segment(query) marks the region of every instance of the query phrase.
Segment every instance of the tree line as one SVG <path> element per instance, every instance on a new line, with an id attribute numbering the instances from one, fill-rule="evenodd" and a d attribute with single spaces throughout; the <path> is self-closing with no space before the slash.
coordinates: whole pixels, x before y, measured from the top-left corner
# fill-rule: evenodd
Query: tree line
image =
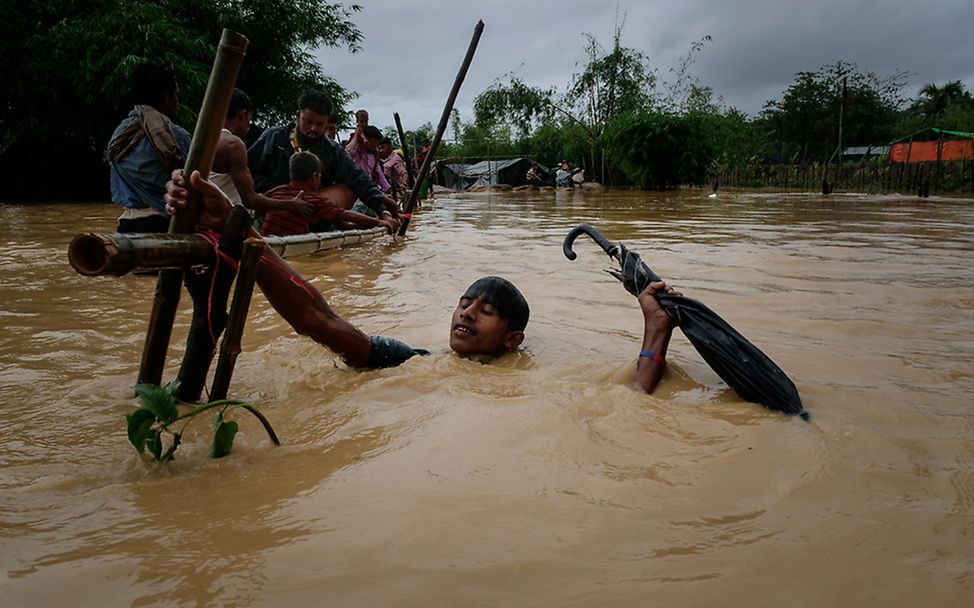
<path id="1" fill-rule="evenodd" d="M 472 120 L 466 121 L 455 111 L 440 155 L 470 160 L 527 155 L 551 167 L 565 157 L 586 168 L 586 175 L 606 184 L 658 189 L 705 183 L 713 173 L 765 163 L 829 163 L 841 147 L 881 145 L 929 126 L 966 131 L 974 127 L 974 100 L 960 81 L 926 85 L 915 100 L 905 99 L 906 73 L 880 76 L 843 61 L 798 73 L 779 99 L 769 100 L 755 118 L 728 106 L 692 74 L 693 61 L 712 39 L 708 35 L 691 43 L 686 55 L 662 77 L 645 53 L 622 44 L 623 17 L 608 42 L 583 34 L 584 60 L 565 89 L 534 85 L 513 74 L 504 75 L 476 97 Z M 226 27 L 246 34 L 251 42 L 238 82 L 257 105 L 256 124 L 265 126 L 289 120 L 302 90 L 315 87 L 332 95 L 340 119 L 355 95 L 330 78 L 313 59 L 312 51 L 322 45 L 359 51 L 363 35 L 352 20 L 361 7 L 317 0 L 168 0 L 157 2 L 102 0 L 0 0 L 0 176 L 5 200 L 105 199 L 108 181 L 101 154 L 112 131 L 131 106 L 129 75 L 142 59 L 156 59 L 175 73 L 180 85 L 181 125 L 193 129 L 221 30 Z M 406 132 L 414 146 L 433 136 L 431 123 Z M 61 180 L 45 179 L 55 165 Z M 386 131 L 397 142 L 395 129 Z"/>
<path id="2" fill-rule="evenodd" d="M 340 117 L 353 94 L 329 77 L 313 58 L 313 50 L 325 45 L 359 51 L 362 35 L 352 19 L 362 7 L 314 0 L 158 0 L 153 2 L 128 0 L 0 0 L 0 141 L 0 177 L 5 185 L 1 196 L 6 200 L 107 199 L 107 168 L 100 159 L 110 135 L 132 106 L 130 77 L 135 65 L 148 58 L 157 61 L 177 75 L 181 105 L 177 122 L 192 132 L 223 27 L 245 34 L 250 42 L 237 84 L 248 93 L 258 109 L 256 122 L 265 126 L 292 119 L 300 93 L 309 88 L 325 90 L 333 99 Z M 56 167 L 58 180 L 50 180 L 51 168 Z"/>
<path id="3" fill-rule="evenodd" d="M 880 146 L 928 127 L 962 131 L 974 130 L 974 99 L 960 81 L 925 85 L 914 100 L 905 99 L 906 72 L 882 76 L 843 61 L 798 73 L 779 99 L 767 101 L 758 116 L 752 118 L 725 104 L 712 90 L 700 83 L 691 70 L 695 57 L 712 40 L 708 35 L 691 43 L 688 53 L 676 66 L 669 68 L 665 82 L 643 52 L 621 45 L 621 23 L 609 44 L 605 45 L 585 34 L 587 61 L 563 91 L 529 85 L 512 73 L 500 79 L 475 99 L 475 120 L 458 128 L 461 134 L 450 152 L 467 157 L 527 154 L 550 166 L 566 156 L 585 166 L 587 175 L 609 185 L 633 185 L 648 189 L 667 189 L 686 184 L 704 185 L 716 173 L 769 164 L 807 165 L 840 162 L 842 148 Z"/>

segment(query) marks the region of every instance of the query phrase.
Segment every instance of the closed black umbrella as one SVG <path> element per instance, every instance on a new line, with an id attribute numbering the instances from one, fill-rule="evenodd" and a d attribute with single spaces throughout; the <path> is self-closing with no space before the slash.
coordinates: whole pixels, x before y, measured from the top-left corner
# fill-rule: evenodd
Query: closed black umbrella
<path id="1" fill-rule="evenodd" d="M 702 303 L 687 297 L 657 293 L 655 297 L 661 306 L 675 321 L 691 343 L 718 375 L 745 400 L 761 404 L 771 409 L 808 419 L 808 413 L 804 408 L 795 385 L 775 363 L 718 315 Z M 581 233 L 588 234 L 609 256 L 620 262 L 620 270 L 607 271 L 622 282 L 627 291 L 636 296 L 651 282 L 662 280 L 636 254 L 620 244 L 613 244 L 590 225 L 582 224 L 570 231 L 563 242 L 563 252 L 570 261 L 577 258 L 571 246 Z"/>

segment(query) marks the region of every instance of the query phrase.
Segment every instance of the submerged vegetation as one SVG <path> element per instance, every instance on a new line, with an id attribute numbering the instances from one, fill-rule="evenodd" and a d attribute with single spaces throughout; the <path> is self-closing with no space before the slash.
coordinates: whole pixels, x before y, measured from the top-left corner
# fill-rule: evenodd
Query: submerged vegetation
<path id="1" fill-rule="evenodd" d="M 181 413 L 175 396 L 179 385 L 177 381 L 163 387 L 151 384 L 138 384 L 134 388 L 143 405 L 127 415 L 127 433 L 130 442 L 140 454 L 148 453 L 154 460 L 165 463 L 173 460 L 175 452 L 181 444 L 186 427 L 200 414 L 216 409 L 212 416 L 213 440 L 210 455 L 216 459 L 230 454 L 238 429 L 237 422 L 227 419 L 226 414 L 233 408 L 243 409 L 256 416 L 274 444 L 280 446 L 280 441 L 267 419 L 253 406 L 241 401 L 225 399 L 192 406 L 189 411 Z M 178 430 L 172 430 L 177 423 L 182 423 Z"/>

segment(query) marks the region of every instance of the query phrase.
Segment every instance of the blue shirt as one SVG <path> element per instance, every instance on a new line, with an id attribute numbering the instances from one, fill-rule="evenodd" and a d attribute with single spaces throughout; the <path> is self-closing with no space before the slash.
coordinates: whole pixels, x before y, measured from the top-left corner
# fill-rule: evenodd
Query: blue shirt
<path id="1" fill-rule="evenodd" d="M 170 180 L 170 171 L 163 166 L 148 138 L 144 136 L 141 141 L 124 157 L 111 165 L 110 172 L 110 181 L 112 202 L 126 208 L 138 209 L 151 207 L 161 214 L 166 214 L 164 201 L 165 185 Z M 172 128 L 177 142 L 185 157 L 189 153 L 191 137 L 187 130 L 172 123 Z M 115 130 L 112 139 L 132 121 L 136 120 L 134 110 Z"/>

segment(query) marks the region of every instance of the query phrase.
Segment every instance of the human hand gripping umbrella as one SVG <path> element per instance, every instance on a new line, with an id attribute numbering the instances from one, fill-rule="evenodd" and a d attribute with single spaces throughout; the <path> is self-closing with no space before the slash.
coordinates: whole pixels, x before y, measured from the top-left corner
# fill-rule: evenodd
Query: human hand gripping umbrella
<path id="1" fill-rule="evenodd" d="M 687 297 L 657 292 L 655 296 L 661 307 L 673 319 L 691 343 L 717 374 L 745 400 L 761 404 L 771 409 L 808 419 L 809 415 L 803 406 L 795 385 L 775 363 L 718 315 L 702 303 Z M 620 281 L 629 293 L 637 297 L 649 283 L 662 280 L 636 254 L 621 244 L 613 244 L 592 226 L 583 224 L 571 230 L 564 240 L 563 252 L 570 261 L 578 257 L 571 247 L 580 234 L 587 234 L 611 257 L 619 262 L 620 269 L 606 271 Z"/>

